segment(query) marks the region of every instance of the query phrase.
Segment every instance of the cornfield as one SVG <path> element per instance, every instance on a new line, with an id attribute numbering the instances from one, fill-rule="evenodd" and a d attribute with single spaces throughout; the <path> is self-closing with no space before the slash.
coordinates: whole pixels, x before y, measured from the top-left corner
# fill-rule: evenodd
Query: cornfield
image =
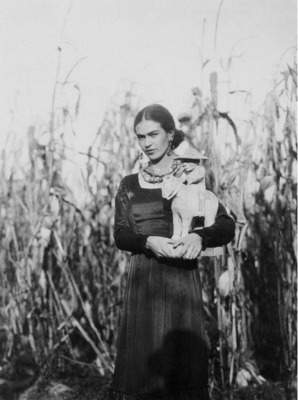
<path id="1" fill-rule="evenodd" d="M 0 279 L 1 359 L 11 359 L 23 352 L 31 353 L 42 370 L 66 373 L 72 364 L 87 369 L 95 368 L 101 376 L 112 374 L 117 334 L 125 285 L 128 255 L 116 249 L 113 240 L 114 197 L 122 177 L 139 169 L 139 153 L 132 127 L 133 120 L 139 106 L 132 84 L 118 93 L 107 110 L 89 151 L 79 157 L 85 161 L 79 166 L 71 143 L 72 121 L 79 111 L 77 106 L 74 114 L 67 108 L 53 109 L 49 121 L 28 127 L 26 152 L 28 161 L 24 166 L 19 160 L 21 155 L 3 149 L 1 159 L 0 208 Z M 213 188 L 236 221 L 237 228 L 235 240 L 226 248 L 225 255 L 212 260 L 203 259 L 200 265 L 203 284 L 206 325 L 210 343 L 210 385 L 213 399 L 220 399 L 234 388 L 238 390 L 268 381 L 284 382 L 289 390 L 293 385 L 297 369 L 296 347 L 297 343 L 296 316 L 297 307 L 296 232 L 297 183 L 296 179 L 297 155 L 296 120 L 296 76 L 294 66 L 289 68 L 265 99 L 261 110 L 242 123 L 242 135 L 227 112 L 220 112 L 217 107 L 217 73 L 210 74 L 210 100 L 206 99 L 199 88 L 193 89 L 193 104 L 186 119 L 181 122 L 186 141 L 205 152 L 210 160 L 208 167 L 213 177 Z"/>

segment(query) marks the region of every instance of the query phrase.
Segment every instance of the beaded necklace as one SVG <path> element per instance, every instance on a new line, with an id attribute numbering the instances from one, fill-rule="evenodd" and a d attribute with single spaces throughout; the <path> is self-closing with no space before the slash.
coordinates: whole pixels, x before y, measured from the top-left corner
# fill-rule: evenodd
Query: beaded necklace
<path id="1" fill-rule="evenodd" d="M 163 182 L 164 177 L 172 174 L 175 175 L 181 168 L 182 164 L 180 160 L 174 160 L 173 163 L 170 168 L 169 168 L 165 170 L 155 170 L 152 168 L 150 163 L 148 163 L 146 167 L 144 167 L 141 171 L 141 173 L 145 181 L 151 183 L 155 184 Z"/>

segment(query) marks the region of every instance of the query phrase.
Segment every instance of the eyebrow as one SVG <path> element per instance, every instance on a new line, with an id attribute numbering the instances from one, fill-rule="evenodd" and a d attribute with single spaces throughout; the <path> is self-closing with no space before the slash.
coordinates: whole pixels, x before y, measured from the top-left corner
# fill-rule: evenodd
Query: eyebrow
<path id="1" fill-rule="evenodd" d="M 157 128 L 156 130 L 151 131 L 146 134 L 137 134 L 138 137 L 143 136 L 149 135 L 153 133 L 158 133 L 159 132 Z"/>

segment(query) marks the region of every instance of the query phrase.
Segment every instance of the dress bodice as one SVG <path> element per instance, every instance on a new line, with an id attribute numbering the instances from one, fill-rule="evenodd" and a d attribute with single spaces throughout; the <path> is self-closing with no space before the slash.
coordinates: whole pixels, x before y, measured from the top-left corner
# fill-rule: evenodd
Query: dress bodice
<path id="1" fill-rule="evenodd" d="M 161 189 L 159 188 L 154 189 L 142 188 L 139 183 L 138 175 L 134 174 L 128 182 L 129 199 L 128 206 L 128 217 L 131 228 L 136 234 L 150 235 L 166 237 L 172 237 L 173 229 L 171 205 L 171 201 L 162 198 Z"/>

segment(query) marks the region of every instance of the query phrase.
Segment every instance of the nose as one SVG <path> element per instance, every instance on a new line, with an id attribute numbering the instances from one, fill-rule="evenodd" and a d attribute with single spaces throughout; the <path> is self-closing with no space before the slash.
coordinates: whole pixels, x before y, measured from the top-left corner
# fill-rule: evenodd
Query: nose
<path id="1" fill-rule="evenodd" d="M 150 148 L 150 147 L 152 144 L 151 138 L 150 137 L 146 137 L 145 140 L 145 147 L 146 149 Z"/>

